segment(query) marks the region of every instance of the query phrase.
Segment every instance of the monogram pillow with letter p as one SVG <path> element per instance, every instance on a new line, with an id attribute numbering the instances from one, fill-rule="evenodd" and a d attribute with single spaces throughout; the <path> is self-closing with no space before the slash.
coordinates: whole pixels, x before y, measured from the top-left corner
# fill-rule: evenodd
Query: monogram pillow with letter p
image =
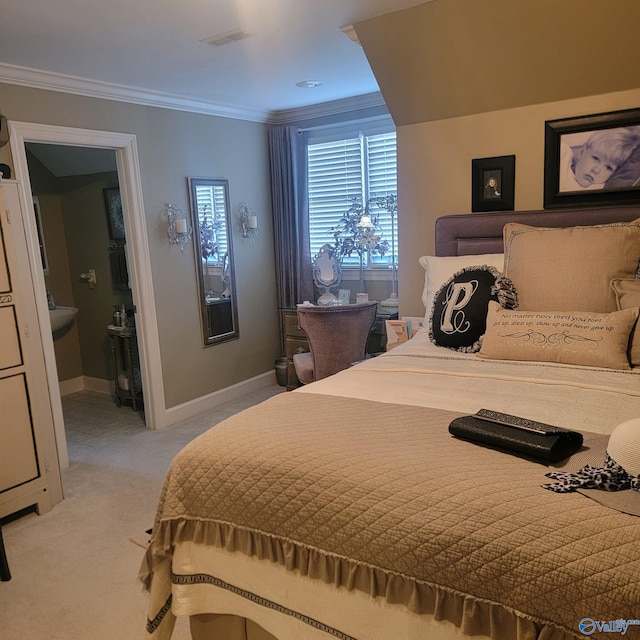
<path id="1" fill-rule="evenodd" d="M 482 265 L 464 268 L 453 275 L 435 294 L 429 324 L 429 336 L 433 344 L 462 352 L 473 353 L 480 350 L 483 336 L 486 330 L 486 321 L 489 302 L 495 301 L 505 308 L 514 310 L 517 306 L 517 295 L 512 282 L 506 278 L 494 266 Z"/>

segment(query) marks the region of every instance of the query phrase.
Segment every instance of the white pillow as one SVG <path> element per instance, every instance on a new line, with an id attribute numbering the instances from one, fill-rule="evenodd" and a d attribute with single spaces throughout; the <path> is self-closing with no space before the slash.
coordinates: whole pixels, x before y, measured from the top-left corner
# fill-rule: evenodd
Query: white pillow
<path id="1" fill-rule="evenodd" d="M 434 295 L 453 274 L 465 268 L 484 265 L 493 266 L 503 273 L 504 265 L 504 254 L 485 254 L 458 256 L 446 256 L 442 257 L 430 256 L 423 256 L 419 258 L 419 263 L 425 270 L 425 283 L 422 295 L 422 300 L 425 307 L 425 316 L 424 327 L 428 327 L 432 309 Z"/>

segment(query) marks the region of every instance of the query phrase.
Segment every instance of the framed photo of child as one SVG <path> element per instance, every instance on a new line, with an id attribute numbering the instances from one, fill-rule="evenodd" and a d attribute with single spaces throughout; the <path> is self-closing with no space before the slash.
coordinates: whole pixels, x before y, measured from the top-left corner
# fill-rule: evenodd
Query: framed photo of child
<path id="1" fill-rule="evenodd" d="M 626 110 L 559 120 L 546 121 L 545 126 L 544 208 L 581 206 L 605 206 L 640 202 L 640 109 Z"/>
<path id="2" fill-rule="evenodd" d="M 472 198 L 471 208 L 472 212 L 482 212 L 514 210 L 515 194 L 515 155 L 475 159 L 472 160 L 471 182 Z"/>

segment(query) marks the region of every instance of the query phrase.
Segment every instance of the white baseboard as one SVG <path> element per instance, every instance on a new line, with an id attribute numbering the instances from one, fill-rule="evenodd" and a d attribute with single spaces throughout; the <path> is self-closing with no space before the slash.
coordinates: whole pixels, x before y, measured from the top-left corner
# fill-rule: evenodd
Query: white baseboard
<path id="1" fill-rule="evenodd" d="M 65 396 L 77 392 L 85 390 L 89 390 L 107 395 L 114 394 L 114 384 L 112 381 L 86 376 L 79 376 L 77 377 L 59 382 L 60 396 Z"/>
<path id="2" fill-rule="evenodd" d="M 183 420 L 212 409 L 245 395 L 276 383 L 275 370 L 267 372 L 198 398 L 166 410 L 162 426 L 159 428 L 165 428 Z M 79 377 L 59 382 L 60 395 L 63 396 L 80 391 L 87 390 L 112 396 L 115 390 L 113 381 L 84 376 Z"/>
<path id="3" fill-rule="evenodd" d="M 64 396 L 80 391 L 84 390 L 84 385 L 83 376 L 78 377 L 62 381 L 59 382 L 60 396 Z"/>
<path id="4" fill-rule="evenodd" d="M 275 375 L 275 371 L 272 370 L 201 397 L 174 407 L 167 409 L 165 413 L 164 428 L 172 425 L 183 420 L 212 409 L 247 394 L 276 383 Z"/>
<path id="5" fill-rule="evenodd" d="M 84 389 L 107 395 L 112 395 L 115 391 L 115 387 L 113 381 L 93 377 L 83 376 L 84 382 Z"/>

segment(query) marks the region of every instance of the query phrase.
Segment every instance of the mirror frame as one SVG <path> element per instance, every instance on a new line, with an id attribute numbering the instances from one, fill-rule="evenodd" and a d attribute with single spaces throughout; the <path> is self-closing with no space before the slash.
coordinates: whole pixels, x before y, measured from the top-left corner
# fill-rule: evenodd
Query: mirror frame
<path id="1" fill-rule="evenodd" d="M 237 290 L 235 280 L 231 212 L 229 194 L 229 185 L 227 179 L 187 177 L 189 193 L 191 214 L 193 229 L 193 243 L 196 272 L 197 276 L 203 346 L 206 347 L 239 338 L 237 306 Z M 201 227 L 198 209 L 197 190 L 199 186 L 222 187 L 224 191 L 225 205 L 225 225 L 227 236 L 227 252 L 231 294 L 229 299 L 231 308 L 232 330 L 216 334 L 211 333 L 206 295 L 204 276 L 204 268 L 201 244 Z"/>
<path id="2" fill-rule="evenodd" d="M 335 246 L 325 243 L 320 249 L 312 262 L 312 275 L 316 286 L 324 288 L 327 290 L 340 284 L 342 280 L 342 272 L 341 259 L 336 255 Z M 331 265 L 332 272 L 332 276 L 330 280 L 324 280 L 322 277 L 322 269 L 319 263 L 325 258 L 330 261 L 333 261 Z"/>

